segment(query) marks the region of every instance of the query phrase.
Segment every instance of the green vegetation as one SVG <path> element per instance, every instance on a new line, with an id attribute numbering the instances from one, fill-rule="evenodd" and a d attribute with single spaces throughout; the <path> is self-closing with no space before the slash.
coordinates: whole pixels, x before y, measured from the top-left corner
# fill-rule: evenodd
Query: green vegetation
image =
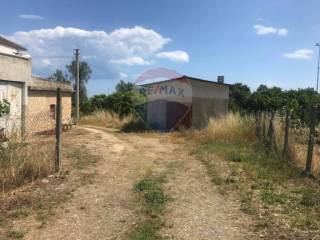
<path id="1" fill-rule="evenodd" d="M 135 115 L 137 109 L 138 103 L 143 102 L 143 96 L 135 90 L 135 84 L 128 82 L 120 81 L 116 86 L 116 92 L 112 94 L 108 95 L 102 94 L 94 96 L 87 101 L 86 101 L 85 105 L 83 109 L 83 113 L 90 114 L 96 111 L 106 111 L 111 112 L 117 114 L 121 119 L 129 115 Z"/>
<path id="2" fill-rule="evenodd" d="M 55 81 L 63 82 L 67 82 L 69 77 L 68 75 L 61 70 L 60 69 L 56 69 L 56 71 L 50 76 L 50 80 L 51 79 Z"/>
<path id="3" fill-rule="evenodd" d="M 81 145 L 81 146 L 77 148 L 72 150 L 71 152 L 67 153 L 67 157 L 74 160 L 72 162 L 75 168 L 80 169 L 78 170 L 84 169 L 89 166 L 92 165 L 96 164 L 99 158 L 99 157 L 90 153 L 85 145 Z"/>
<path id="4" fill-rule="evenodd" d="M 158 234 L 158 230 L 164 225 L 163 221 L 161 219 L 161 215 L 165 207 L 165 204 L 167 200 L 167 197 L 162 190 L 161 185 L 164 179 L 162 175 L 161 177 L 148 177 L 143 179 L 136 183 L 134 187 L 134 191 L 138 193 L 142 203 L 142 212 L 144 212 L 144 217 L 137 225 L 129 235 L 129 240 L 160 240 L 165 238 Z"/>
<path id="5" fill-rule="evenodd" d="M 133 99 L 132 97 L 134 93 L 128 92 L 124 93 L 120 92 L 117 92 L 107 96 L 107 95 L 103 94 L 94 96 L 87 101 L 84 110 L 86 114 L 88 114 L 98 110 L 102 110 L 117 113 L 120 117 L 124 117 L 130 114 L 134 113 L 134 106 Z"/>
<path id="6" fill-rule="evenodd" d="M 79 64 L 79 80 L 80 84 L 79 89 L 80 100 L 79 98 L 80 109 L 81 111 L 85 111 L 86 107 L 86 103 L 88 100 L 87 93 L 86 84 L 89 80 L 91 76 L 92 72 L 90 65 L 85 61 L 80 61 Z M 76 71 L 76 62 L 74 59 L 70 64 L 66 65 L 66 69 L 68 73 L 65 72 L 59 69 L 56 70 L 50 77 L 52 80 L 64 82 L 69 81 L 73 82 L 74 89 L 75 89 Z"/>
<path id="7" fill-rule="evenodd" d="M 3 117 L 9 114 L 10 112 L 10 103 L 6 100 L 5 99 L 1 101 L 0 99 L 0 117 Z"/>
<path id="8" fill-rule="evenodd" d="M 20 208 L 19 208 L 15 210 L 11 213 L 11 217 L 15 218 L 16 219 L 24 218 L 28 216 L 29 216 L 30 213 L 28 209 Z"/>
<path id="9" fill-rule="evenodd" d="M 85 124 L 96 125 L 104 127 L 108 127 L 120 129 L 124 132 L 129 132 L 144 131 L 149 129 L 144 122 L 140 117 L 139 113 L 142 117 L 145 112 L 145 107 L 144 96 L 136 91 L 135 90 L 135 84 L 128 82 L 120 81 L 116 86 L 116 92 L 112 94 L 108 95 L 102 94 L 93 96 L 87 101 L 82 109 L 84 116 L 81 118 L 80 123 Z"/>
<path id="10" fill-rule="evenodd" d="M 23 231 L 15 229 L 11 230 L 8 234 L 8 238 L 9 237 L 12 239 L 23 239 L 23 238 L 25 234 Z"/>
<path id="11" fill-rule="evenodd" d="M 278 87 L 268 87 L 264 85 L 259 86 L 256 91 L 252 92 L 250 91 L 249 87 L 240 83 L 236 83 L 231 87 L 230 92 L 230 100 L 229 105 L 230 109 L 236 112 L 247 113 L 252 113 L 267 112 L 276 111 L 281 113 L 288 109 L 291 113 L 291 118 L 300 120 L 303 125 L 309 122 L 311 108 L 316 105 L 319 105 L 320 101 L 320 96 L 314 89 L 310 88 L 284 91 Z M 318 114 L 318 119 L 320 119 L 320 110 Z"/>
<path id="12" fill-rule="evenodd" d="M 129 121 L 124 124 L 121 129 L 121 131 L 126 132 L 143 132 L 151 129 L 144 123 L 142 119 L 137 117 L 134 117 Z"/>
<path id="13" fill-rule="evenodd" d="M 243 211 L 255 217 L 257 230 L 266 230 L 284 232 L 291 234 L 307 233 L 310 238 L 320 233 L 320 191 L 318 185 L 314 180 L 300 177 L 300 171 L 296 168 L 285 158 L 276 151 L 268 150 L 263 143 L 259 141 L 249 132 L 254 132 L 254 127 L 245 127 L 244 122 L 249 121 L 243 119 L 238 114 L 210 123 L 207 129 L 199 133 L 195 133 L 196 144 L 193 152 L 199 159 L 206 168 L 211 180 L 222 193 L 230 193 L 237 192 L 241 199 L 241 207 Z M 295 233 L 289 232 L 293 229 L 298 229 Z"/>

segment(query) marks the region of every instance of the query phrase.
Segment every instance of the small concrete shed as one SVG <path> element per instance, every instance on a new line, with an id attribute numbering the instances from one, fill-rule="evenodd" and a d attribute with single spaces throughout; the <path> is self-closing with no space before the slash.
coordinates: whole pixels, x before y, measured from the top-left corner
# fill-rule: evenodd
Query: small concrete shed
<path id="1" fill-rule="evenodd" d="M 202 128 L 206 126 L 211 117 L 219 117 L 227 114 L 228 110 L 229 92 L 229 85 L 222 82 L 215 82 L 187 76 L 183 76 L 178 78 L 143 85 L 148 96 L 148 100 L 146 110 L 146 122 L 153 128 L 163 131 L 168 131 L 182 127 L 189 128 Z"/>

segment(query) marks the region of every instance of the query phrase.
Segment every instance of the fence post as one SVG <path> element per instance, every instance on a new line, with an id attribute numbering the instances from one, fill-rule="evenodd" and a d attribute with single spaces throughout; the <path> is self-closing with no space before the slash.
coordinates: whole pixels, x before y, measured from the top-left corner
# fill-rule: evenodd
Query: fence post
<path id="1" fill-rule="evenodd" d="M 56 136 L 56 146 L 55 151 L 56 155 L 55 160 L 55 171 L 58 172 L 61 168 L 61 141 L 62 123 L 62 115 L 61 96 L 61 89 L 59 88 L 57 88 L 56 103 L 56 126 L 55 130 Z"/>
<path id="2" fill-rule="evenodd" d="M 310 123 L 310 127 L 308 144 L 307 157 L 305 170 L 302 173 L 303 176 L 312 176 L 311 172 L 313 157 L 313 151 L 315 136 L 315 131 L 316 113 L 316 109 L 314 106 L 312 109 Z"/>
<path id="3" fill-rule="evenodd" d="M 263 126 L 262 124 L 263 130 L 263 142 L 265 142 L 266 138 L 266 112 L 263 112 L 262 122 Z"/>
<path id="4" fill-rule="evenodd" d="M 256 113 L 256 135 L 259 139 L 261 136 L 261 112 L 257 112 L 259 113 Z"/>
<path id="5" fill-rule="evenodd" d="M 285 118 L 284 140 L 283 151 L 284 156 L 285 155 L 288 154 L 289 135 L 290 121 L 290 112 L 287 108 Z"/>
<path id="6" fill-rule="evenodd" d="M 275 147 L 276 145 L 274 129 L 274 124 L 275 112 L 273 111 L 272 110 L 271 114 L 269 126 L 267 134 L 266 144 L 269 149 L 271 149 Z"/>

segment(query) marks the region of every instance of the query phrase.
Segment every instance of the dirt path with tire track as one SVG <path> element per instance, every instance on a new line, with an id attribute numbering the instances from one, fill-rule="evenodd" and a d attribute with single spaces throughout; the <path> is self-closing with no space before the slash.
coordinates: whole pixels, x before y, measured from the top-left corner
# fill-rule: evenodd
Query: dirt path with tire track
<path id="1" fill-rule="evenodd" d="M 152 173 L 160 173 L 170 168 L 171 173 L 168 177 L 168 181 L 164 184 L 164 190 L 170 198 L 163 216 L 165 223 L 160 233 L 170 239 L 206 240 L 213 239 L 256 239 L 250 228 L 252 224 L 249 218 L 240 211 L 240 203 L 236 201 L 227 201 L 212 185 L 203 166 L 187 152 L 183 144 L 174 143 L 169 135 L 156 133 L 127 134 L 96 127 L 84 126 L 72 131 L 85 130 L 88 136 L 93 135 L 97 136 L 95 141 L 86 141 L 86 135 L 81 135 L 77 141 L 79 146 L 85 145 L 87 150 L 101 157 L 95 165 L 84 171 L 95 173 L 95 177 L 92 183 L 81 186 L 74 191 L 72 198 L 57 208 L 54 215 L 44 227 L 40 228 L 31 222 L 37 222 L 32 217 L 28 218 L 29 224 L 25 224 L 27 232 L 24 239 L 32 240 L 41 239 L 62 239 L 97 240 L 108 239 L 127 239 L 127 234 L 136 223 L 138 215 L 135 196 L 132 190 L 134 183 L 146 175 Z M 23 220 L 16 224 L 23 224 Z"/>

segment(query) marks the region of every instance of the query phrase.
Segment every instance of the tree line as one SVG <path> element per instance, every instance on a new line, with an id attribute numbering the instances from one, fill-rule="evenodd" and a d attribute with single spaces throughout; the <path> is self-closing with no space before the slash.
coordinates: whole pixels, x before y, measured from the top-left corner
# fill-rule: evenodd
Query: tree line
<path id="1" fill-rule="evenodd" d="M 310 120 L 310 113 L 315 107 L 317 111 L 320 101 L 320 96 L 313 88 L 309 88 L 293 90 L 283 90 L 278 87 L 268 87 L 265 85 L 260 85 L 255 91 L 251 91 L 249 87 L 241 83 L 236 83 L 230 88 L 229 109 L 235 111 L 242 113 L 250 113 L 248 114 L 263 112 L 280 112 L 278 113 L 290 112 L 291 117 L 300 120 L 302 124 L 307 124 Z"/>

